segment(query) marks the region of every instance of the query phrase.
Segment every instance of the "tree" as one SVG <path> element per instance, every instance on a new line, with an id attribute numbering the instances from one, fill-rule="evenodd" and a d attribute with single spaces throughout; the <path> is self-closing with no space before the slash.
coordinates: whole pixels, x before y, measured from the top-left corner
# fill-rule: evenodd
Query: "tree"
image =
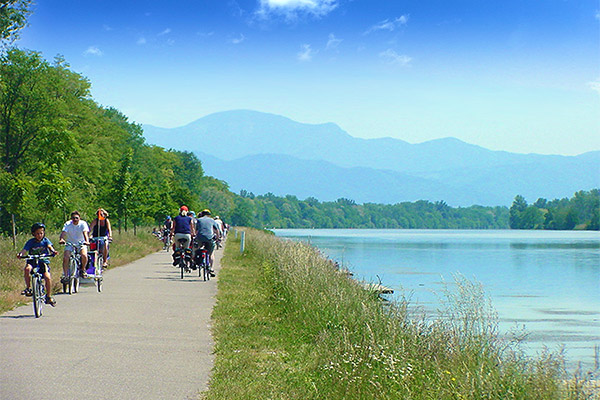
<path id="1" fill-rule="evenodd" d="M 514 200 L 509 210 L 509 224 L 511 229 L 523 229 L 521 216 L 523 212 L 527 209 L 528 205 L 524 197 L 520 195 L 517 195 Z"/>
<path id="2" fill-rule="evenodd" d="M 27 24 L 27 18 L 31 12 L 30 10 L 31 0 L 0 0 L 0 41 L 4 47 L 5 46 L 13 41 L 18 37 L 18 32 Z"/>
<path id="3" fill-rule="evenodd" d="M 131 167 L 133 155 L 133 150 L 129 149 L 123 156 L 119 172 L 115 178 L 111 192 L 112 194 L 113 205 L 115 208 L 118 221 L 118 231 L 121 232 L 122 223 L 124 226 L 126 232 L 127 230 L 127 221 L 129 208 L 132 195 L 132 184 Z"/>

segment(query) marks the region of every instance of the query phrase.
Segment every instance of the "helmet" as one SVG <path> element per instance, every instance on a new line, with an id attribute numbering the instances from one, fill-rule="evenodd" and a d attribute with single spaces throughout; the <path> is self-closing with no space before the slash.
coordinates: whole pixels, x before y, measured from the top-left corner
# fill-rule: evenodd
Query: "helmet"
<path id="1" fill-rule="evenodd" d="M 196 215 L 194 211 L 190 211 L 189 213 L 188 211 L 188 215 L 192 217 L 196 217 L 194 216 Z"/>
<path id="2" fill-rule="evenodd" d="M 43 223 L 34 223 L 31 227 L 31 232 L 32 234 L 37 230 L 41 228 L 43 228 L 45 230 L 46 227 L 45 226 Z"/>
<path id="3" fill-rule="evenodd" d="M 167 216 L 166 218 L 167 220 L 171 220 L 171 216 Z"/>
<path id="4" fill-rule="evenodd" d="M 209 215 L 211 215 L 211 213 L 209 209 L 204 209 L 201 213 L 202 216 Z"/>
<path id="5" fill-rule="evenodd" d="M 187 206 L 183 205 L 180 207 L 180 211 L 185 211 L 187 212 L 189 210 Z"/>

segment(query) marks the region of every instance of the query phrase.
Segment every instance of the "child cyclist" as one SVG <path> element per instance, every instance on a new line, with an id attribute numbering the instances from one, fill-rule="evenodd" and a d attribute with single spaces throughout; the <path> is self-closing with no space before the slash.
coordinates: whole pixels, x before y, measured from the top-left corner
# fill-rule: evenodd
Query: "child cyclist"
<path id="1" fill-rule="evenodd" d="M 27 241 L 23 248 L 17 257 L 26 257 L 27 254 L 32 255 L 56 255 L 57 251 L 53 248 L 53 244 L 51 242 L 45 235 L 45 225 L 41 223 L 36 223 L 31 226 L 31 231 L 33 238 Z M 54 307 L 56 302 L 51 295 L 52 285 L 50 272 L 50 268 L 48 260 L 39 260 L 42 264 L 41 269 L 45 281 L 46 293 L 46 298 L 45 303 Z M 30 275 L 34 265 L 32 264 L 36 261 L 30 260 L 27 263 L 24 269 L 24 278 L 26 287 L 21 294 L 28 296 L 32 296 L 31 283 L 31 277 Z"/>

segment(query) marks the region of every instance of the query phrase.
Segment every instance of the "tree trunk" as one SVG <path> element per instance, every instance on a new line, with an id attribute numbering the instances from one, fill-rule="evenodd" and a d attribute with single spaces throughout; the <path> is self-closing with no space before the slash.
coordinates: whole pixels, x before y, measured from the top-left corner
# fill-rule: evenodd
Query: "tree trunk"
<path id="1" fill-rule="evenodd" d="M 13 214 L 11 214 L 12 226 L 12 233 L 13 245 L 13 249 L 16 249 L 16 230 L 15 215 Z"/>

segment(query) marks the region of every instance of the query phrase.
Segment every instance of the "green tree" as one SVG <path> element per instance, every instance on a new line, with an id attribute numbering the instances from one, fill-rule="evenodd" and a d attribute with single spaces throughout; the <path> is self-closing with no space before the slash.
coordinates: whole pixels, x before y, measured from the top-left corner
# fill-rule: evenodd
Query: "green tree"
<path id="1" fill-rule="evenodd" d="M 522 214 L 527 209 L 528 205 L 524 197 L 520 195 L 517 195 L 514 200 L 509 210 L 509 224 L 511 229 L 523 229 Z"/>
<path id="2" fill-rule="evenodd" d="M 118 173 L 115 178 L 111 192 L 112 204 L 115 209 L 118 222 L 118 229 L 120 233 L 123 225 L 126 232 L 127 231 L 128 215 L 133 192 L 131 168 L 133 155 L 133 150 L 129 149 L 123 156 L 121 162 L 121 166 Z"/>
<path id="3" fill-rule="evenodd" d="M 30 0 L 0 0 L 0 41 L 4 47 L 5 46 L 13 41 L 18 37 L 18 32 L 27 24 L 27 18 L 31 13 L 30 8 L 32 1 Z"/>

